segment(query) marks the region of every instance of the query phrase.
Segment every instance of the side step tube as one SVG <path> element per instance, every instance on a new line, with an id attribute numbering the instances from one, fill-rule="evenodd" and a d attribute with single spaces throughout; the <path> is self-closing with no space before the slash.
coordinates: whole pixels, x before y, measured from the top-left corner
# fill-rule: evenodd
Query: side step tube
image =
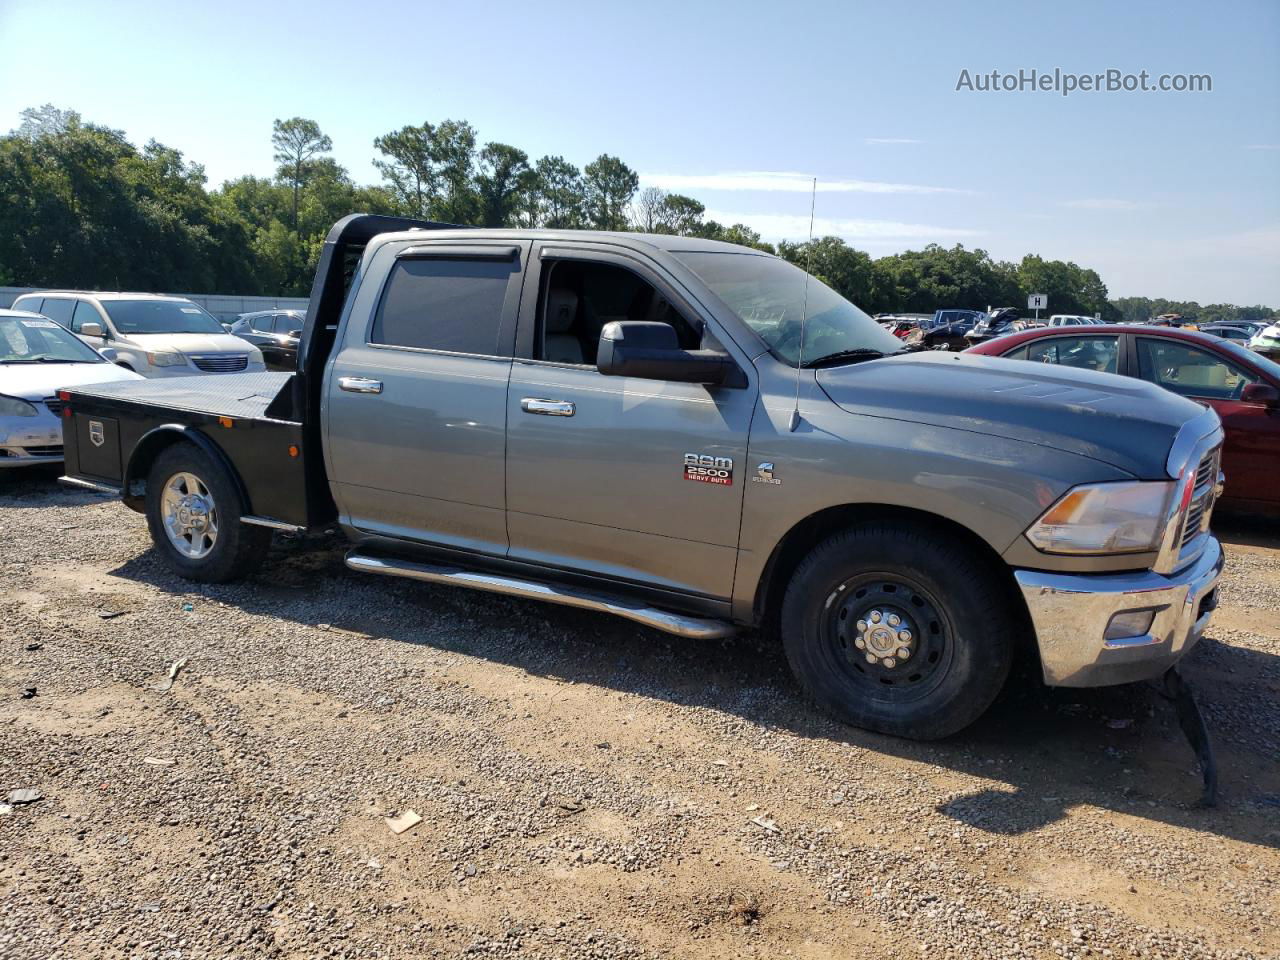
<path id="1" fill-rule="evenodd" d="M 346 556 L 345 563 L 352 570 L 464 587 L 610 613 L 665 632 L 692 639 L 714 639 L 728 637 L 735 633 L 735 627 L 729 622 L 687 616 L 646 606 L 629 606 L 624 602 L 568 587 L 496 574 L 430 565 L 405 560 L 370 556 L 353 552 Z"/>

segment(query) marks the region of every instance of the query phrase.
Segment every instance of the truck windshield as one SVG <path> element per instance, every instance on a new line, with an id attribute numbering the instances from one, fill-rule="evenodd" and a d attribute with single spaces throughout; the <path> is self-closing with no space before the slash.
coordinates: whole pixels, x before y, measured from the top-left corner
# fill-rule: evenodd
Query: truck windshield
<path id="1" fill-rule="evenodd" d="M 51 320 L 40 317 L 0 317 L 0 364 L 25 363 L 83 363 L 106 362 L 98 353 Z"/>
<path id="2" fill-rule="evenodd" d="M 809 277 L 804 271 L 782 259 L 764 255 L 681 251 L 674 254 L 687 265 L 727 307 L 764 340 L 772 354 L 784 363 L 797 366 L 801 359 L 801 325 L 807 309 L 804 337 L 803 360 L 806 366 L 823 358 L 848 357 L 851 361 L 902 352 L 902 343 L 869 316 L 816 278 Z"/>
<path id="3" fill-rule="evenodd" d="M 122 334 L 160 334 L 181 333 L 222 334 L 227 332 L 214 317 L 192 302 L 175 300 L 107 300 L 102 303 L 118 332 Z"/>

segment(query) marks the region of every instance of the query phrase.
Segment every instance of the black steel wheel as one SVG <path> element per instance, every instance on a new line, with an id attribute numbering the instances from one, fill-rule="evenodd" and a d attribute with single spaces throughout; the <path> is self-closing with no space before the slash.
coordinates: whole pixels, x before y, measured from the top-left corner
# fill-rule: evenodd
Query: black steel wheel
<path id="1" fill-rule="evenodd" d="M 781 633 L 788 660 L 799 682 L 816 702 L 844 721 L 869 729 L 916 739 L 936 739 L 956 732 L 976 720 L 994 700 L 1009 673 L 1019 619 L 1014 595 L 1001 578 L 1002 570 L 961 541 L 919 527 L 874 525 L 851 528 L 821 543 L 794 572 L 782 605 Z"/>

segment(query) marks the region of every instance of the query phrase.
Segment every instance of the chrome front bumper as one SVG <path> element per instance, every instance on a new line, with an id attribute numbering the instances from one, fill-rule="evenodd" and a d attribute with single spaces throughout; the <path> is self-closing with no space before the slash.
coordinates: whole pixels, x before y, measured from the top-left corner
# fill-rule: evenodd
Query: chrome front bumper
<path id="1" fill-rule="evenodd" d="M 1210 534 L 1197 561 L 1168 576 L 1149 571 L 1126 574 L 1061 574 L 1020 570 L 1014 573 L 1034 625 L 1046 684 L 1055 686 L 1078 687 L 1104 686 L 1153 678 L 1162 674 L 1199 642 L 1218 600 L 1216 590 L 1224 559 L 1220 544 Z M 1154 610 L 1154 619 L 1146 635 L 1106 640 L 1104 635 L 1113 616 L 1122 612 Z"/>

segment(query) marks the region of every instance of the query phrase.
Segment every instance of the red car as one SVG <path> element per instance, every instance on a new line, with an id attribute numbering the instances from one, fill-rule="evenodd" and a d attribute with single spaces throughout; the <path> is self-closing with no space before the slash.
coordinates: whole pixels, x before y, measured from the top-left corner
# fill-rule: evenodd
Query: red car
<path id="1" fill-rule="evenodd" d="M 966 352 L 1034 362 L 1059 364 L 1140 378 L 1214 408 L 1221 418 L 1225 432 L 1222 468 L 1226 477 L 1223 505 L 1280 515 L 1280 365 L 1229 340 L 1178 328 L 1101 325 L 1024 330 L 977 345 Z"/>

